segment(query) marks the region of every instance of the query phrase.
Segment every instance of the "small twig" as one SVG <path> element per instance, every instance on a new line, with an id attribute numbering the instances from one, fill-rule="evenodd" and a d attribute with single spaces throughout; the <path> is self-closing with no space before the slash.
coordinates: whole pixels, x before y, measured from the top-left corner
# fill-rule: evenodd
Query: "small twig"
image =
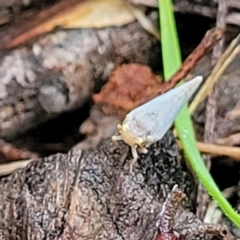
<path id="1" fill-rule="evenodd" d="M 19 169 L 26 167 L 29 163 L 37 159 L 32 159 L 30 160 L 26 160 L 13 162 L 5 164 L 0 164 L 0 176 L 3 176 L 8 175 Z"/>
<path id="2" fill-rule="evenodd" d="M 169 80 L 169 81 L 165 82 L 163 86 L 158 94 L 161 94 L 167 91 L 172 88 L 180 82 L 183 78 L 187 76 L 187 75 L 193 68 L 201 58 L 209 52 L 213 47 L 221 38 L 223 34 L 223 31 L 213 28 L 207 32 L 201 42 L 187 58 L 183 63 L 181 67 Z"/>
<path id="3" fill-rule="evenodd" d="M 209 222 L 217 224 L 220 220 L 222 215 L 222 211 L 218 208 L 218 203 L 217 205 L 216 201 L 211 201 L 213 202 L 209 203 L 206 213 L 203 219 L 204 224 L 205 223 L 209 223 Z M 229 198 L 234 192 L 235 190 L 236 192 L 236 186 L 225 189 L 222 193 L 225 198 Z"/>
<path id="4" fill-rule="evenodd" d="M 240 52 L 240 47 L 239 43 L 240 37 L 240 33 L 231 43 L 227 49 L 223 54 L 214 68 L 212 72 L 203 85 L 198 93 L 195 97 L 189 108 L 190 113 L 193 113 L 196 109 L 198 105 L 202 102 L 209 93 L 211 90 L 214 84 L 233 60 Z"/>
<path id="5" fill-rule="evenodd" d="M 206 104 L 205 118 L 204 137 L 204 142 L 207 143 L 212 143 L 214 138 L 214 131 L 216 123 L 216 117 L 217 105 L 216 101 L 218 93 L 215 86 L 215 88 L 213 88 L 213 91 L 208 98 L 207 105 Z M 205 163 L 208 169 L 209 171 L 211 167 L 210 155 L 206 155 L 204 161 L 205 159 Z"/>
<path id="6" fill-rule="evenodd" d="M 206 142 L 210 143 L 213 141 L 214 137 L 214 131 L 216 124 L 216 118 L 217 104 L 216 100 L 218 96 L 218 92 L 216 88 L 217 87 L 214 87 L 211 95 L 209 96 L 208 101 L 206 107 L 206 114 L 205 112 L 206 117 L 204 133 L 204 142 Z"/>
<path id="7" fill-rule="evenodd" d="M 226 0 L 219 0 L 218 3 L 218 7 L 216 24 L 216 28 L 218 29 L 225 30 L 226 28 L 226 18 L 228 10 L 228 8 Z M 212 60 L 212 65 L 215 65 L 217 61 L 218 61 L 224 50 L 225 36 L 224 34 L 222 38 L 216 45 L 215 45 L 213 49 Z"/>
<path id="8" fill-rule="evenodd" d="M 225 146 L 213 144 L 200 142 L 196 142 L 197 144 L 198 150 L 201 152 L 216 155 L 220 155 L 227 156 L 234 160 L 239 161 L 240 161 L 240 149 L 239 147 L 235 147 Z M 180 148 L 183 148 L 179 140 L 178 143 L 178 144 Z"/>
<path id="9" fill-rule="evenodd" d="M 153 24 L 147 17 L 142 10 L 138 7 L 131 4 L 126 1 L 125 2 L 126 4 L 129 9 L 144 29 L 148 32 L 154 36 L 159 40 L 160 40 L 160 36 L 159 32 L 155 26 Z"/>
<path id="10" fill-rule="evenodd" d="M 223 138 L 219 138 L 214 140 L 214 143 L 220 145 L 225 145 L 230 146 L 239 145 L 240 139 L 240 133 L 238 132 L 233 134 L 232 134 L 229 136 Z"/>
<path id="11" fill-rule="evenodd" d="M 214 90 L 210 96 L 209 95 L 208 100 L 206 106 L 205 116 L 206 120 L 205 119 L 204 136 L 204 142 L 207 143 L 211 143 L 214 137 L 214 130 L 216 122 L 216 112 L 217 108 L 216 104 L 217 92 L 215 87 Z M 202 220 L 205 215 L 207 210 L 207 206 L 208 206 L 210 201 L 210 197 L 203 185 L 200 182 L 198 185 L 197 195 L 197 199 L 196 199 L 198 207 L 196 212 L 197 216 Z M 207 169 L 210 171 L 211 165 L 211 159 L 210 154 L 203 154 L 202 157 Z"/>

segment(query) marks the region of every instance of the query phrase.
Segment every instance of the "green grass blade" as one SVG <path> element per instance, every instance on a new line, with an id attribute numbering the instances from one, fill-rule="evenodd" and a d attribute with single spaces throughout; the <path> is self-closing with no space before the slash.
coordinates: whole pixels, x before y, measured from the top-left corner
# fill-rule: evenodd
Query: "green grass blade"
<path id="1" fill-rule="evenodd" d="M 228 202 L 221 193 L 205 166 L 205 165 L 197 148 L 195 139 L 194 130 L 192 124 L 190 115 L 188 111 L 187 105 L 185 105 L 179 114 L 175 121 L 175 125 L 179 137 L 183 147 L 183 149 L 189 163 L 199 179 L 212 197 L 217 202 L 224 213 L 236 226 L 240 227 L 240 215 L 237 214 Z M 181 58 L 180 51 L 177 34 L 173 12 L 172 8 L 172 4 L 171 0 L 158 0 L 160 8 L 159 7 L 160 20 L 161 36 L 162 52 L 164 71 L 164 78 L 167 79 L 172 76 L 175 71 L 180 67 L 181 63 Z"/>

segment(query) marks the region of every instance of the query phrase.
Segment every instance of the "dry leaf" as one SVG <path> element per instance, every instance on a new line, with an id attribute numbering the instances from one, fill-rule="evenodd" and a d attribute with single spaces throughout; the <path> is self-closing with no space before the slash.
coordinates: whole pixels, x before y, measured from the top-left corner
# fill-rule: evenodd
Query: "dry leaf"
<path id="1" fill-rule="evenodd" d="M 121 26 L 129 23 L 135 20 L 135 17 L 129 9 L 123 0 L 92 0 L 78 6 L 69 13 L 66 19 L 65 15 L 65 21 L 63 21 L 62 26 L 65 28 L 102 28 L 112 26 Z M 144 7 L 137 7 L 143 12 Z"/>
<path id="2" fill-rule="evenodd" d="M 135 17 L 129 9 L 123 0 L 90 0 L 79 4 L 65 12 L 59 15 L 57 15 L 42 26 L 45 29 L 52 29 L 55 27 L 60 26 L 64 28 L 101 28 L 113 26 L 121 26 L 129 23 L 134 21 Z M 138 7 L 142 11 L 146 8 Z"/>
<path id="3" fill-rule="evenodd" d="M 109 0 L 90 0 L 86 1 L 82 0 L 70 0 L 66 1 L 62 0 L 52 6 L 41 11 L 24 12 L 19 20 L 14 22 L 10 30 L 1 28 L 1 43 L 4 43 L 4 49 L 8 48 L 12 48 L 24 43 L 38 36 L 51 31 L 58 27 L 71 29 L 74 28 L 101 28 L 113 26 L 121 26 L 135 21 L 135 17 L 123 0 L 117 0 L 113 1 Z M 138 10 L 144 12 L 145 7 L 138 7 Z"/>
<path id="4" fill-rule="evenodd" d="M 100 93 L 93 96 L 95 103 L 104 104 L 104 112 L 109 113 L 118 112 L 122 110 L 125 113 L 146 101 L 146 99 L 151 99 L 155 93 L 157 88 L 158 90 L 161 86 L 161 78 L 153 73 L 149 67 L 143 65 L 137 64 L 125 64 L 115 70 L 110 78 L 108 82 L 102 89 Z"/>

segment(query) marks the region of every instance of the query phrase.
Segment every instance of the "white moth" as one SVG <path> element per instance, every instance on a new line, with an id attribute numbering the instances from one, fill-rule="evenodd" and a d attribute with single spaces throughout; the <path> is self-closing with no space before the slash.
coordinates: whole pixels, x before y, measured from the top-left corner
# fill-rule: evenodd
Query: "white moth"
<path id="1" fill-rule="evenodd" d="M 128 113 L 122 123 L 123 124 L 118 124 L 119 136 L 113 136 L 112 139 L 115 142 L 119 140 L 122 140 L 131 147 L 133 158 L 131 165 L 131 167 L 134 165 L 138 156 L 137 149 L 138 147 L 141 153 L 147 153 L 147 147 L 161 139 L 170 128 L 178 114 L 184 105 L 191 97 L 197 89 L 203 80 L 203 76 L 197 76 L 191 80 L 153 99 L 146 103 L 139 106 Z"/>

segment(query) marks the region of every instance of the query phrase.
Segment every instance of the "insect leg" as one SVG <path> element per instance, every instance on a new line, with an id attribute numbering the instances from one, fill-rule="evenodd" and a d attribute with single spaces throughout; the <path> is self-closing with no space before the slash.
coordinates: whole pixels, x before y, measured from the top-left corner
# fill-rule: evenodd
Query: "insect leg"
<path id="1" fill-rule="evenodd" d="M 114 142 L 114 145 L 118 146 L 117 140 L 118 141 L 122 140 L 122 138 L 119 134 L 118 136 L 112 136 L 112 139 L 111 137 L 113 144 Z"/>
<path id="2" fill-rule="evenodd" d="M 141 146 L 138 150 L 139 154 L 140 153 L 146 154 L 148 151 L 149 150 L 145 147 Z"/>
<path id="3" fill-rule="evenodd" d="M 121 124 L 117 124 L 117 127 L 120 132 L 122 128 L 122 125 Z"/>
<path id="4" fill-rule="evenodd" d="M 135 164 L 137 161 L 138 155 L 137 150 L 137 146 L 135 145 L 136 146 L 132 146 L 131 149 L 132 154 L 133 158 L 130 164 L 130 173 L 132 173 L 132 169 Z"/>

